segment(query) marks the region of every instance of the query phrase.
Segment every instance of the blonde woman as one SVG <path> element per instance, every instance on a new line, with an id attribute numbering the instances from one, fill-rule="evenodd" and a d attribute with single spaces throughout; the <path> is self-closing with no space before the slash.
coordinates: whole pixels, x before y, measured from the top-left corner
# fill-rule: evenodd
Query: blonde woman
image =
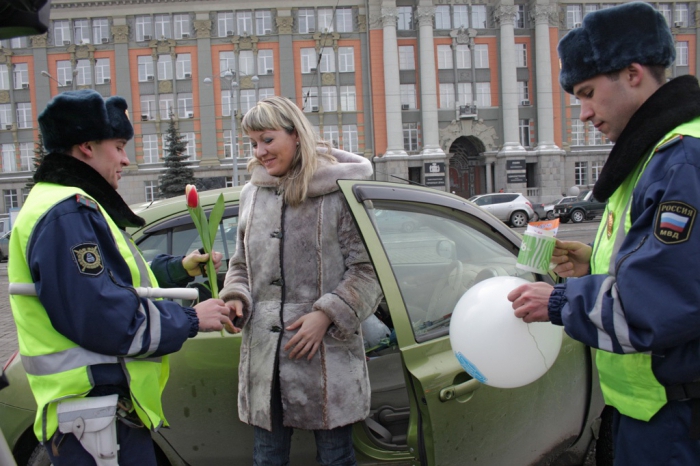
<path id="1" fill-rule="evenodd" d="M 221 297 L 242 323 L 242 338 L 238 406 L 240 420 L 255 426 L 254 465 L 288 465 L 291 439 L 294 428 L 314 430 L 317 447 L 317 461 L 323 465 L 356 465 L 351 433 L 352 424 L 369 416 L 370 389 L 360 324 L 375 311 L 381 296 L 381 290 L 366 251 L 337 184 L 338 179 L 368 179 L 372 173 L 371 163 L 363 157 L 335 149 L 319 139 L 305 116 L 293 102 L 283 97 L 271 97 L 260 102 L 243 116 L 242 126 L 252 142 L 255 156 L 248 165 L 252 180 L 242 190 L 236 254 L 231 259 Z"/>

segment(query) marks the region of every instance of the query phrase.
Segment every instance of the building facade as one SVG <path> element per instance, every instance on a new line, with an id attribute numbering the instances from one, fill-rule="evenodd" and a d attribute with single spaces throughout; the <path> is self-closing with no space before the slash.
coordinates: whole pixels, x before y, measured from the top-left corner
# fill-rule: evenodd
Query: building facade
<path id="1" fill-rule="evenodd" d="M 573 186 L 593 186 L 612 145 L 591 124 L 579 121 L 579 102 L 558 87 L 557 41 L 572 28 L 579 27 L 585 14 L 615 4 L 556 2 L 552 0 L 477 2 L 469 0 L 354 0 L 304 2 L 196 0 L 52 0 L 50 31 L 44 35 L 0 41 L 0 82 L 1 214 L 20 208 L 26 196 L 38 137 L 37 116 L 52 97 L 66 90 L 92 88 L 104 95 L 121 95 L 127 99 L 136 136 L 128 148 L 131 164 L 120 182 L 120 192 L 128 203 L 151 201 L 158 195 L 158 176 L 163 173 L 164 137 L 171 117 L 187 140 L 189 156 L 197 178 L 204 178 L 213 186 L 241 184 L 247 180 L 246 161 L 253 154 L 250 142 L 240 129 L 241 116 L 258 100 L 275 94 L 289 97 L 303 109 L 320 134 L 336 146 L 372 159 L 377 180 L 419 183 L 465 196 L 501 190 L 524 193 L 535 202 L 552 201 Z M 696 1 L 651 3 L 665 15 L 676 38 L 677 59 L 667 76 L 697 73 L 699 15 Z"/>

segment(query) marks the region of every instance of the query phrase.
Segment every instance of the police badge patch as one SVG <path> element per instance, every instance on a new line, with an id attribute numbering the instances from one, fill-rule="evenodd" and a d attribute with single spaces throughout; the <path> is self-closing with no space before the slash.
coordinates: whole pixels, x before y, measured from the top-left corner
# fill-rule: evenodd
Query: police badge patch
<path id="1" fill-rule="evenodd" d="M 104 269 L 104 267 L 98 245 L 94 243 L 82 243 L 72 248 L 72 252 L 77 266 L 81 274 L 92 276 L 97 276 L 101 274 Z"/>
<path id="2" fill-rule="evenodd" d="M 677 244 L 687 241 L 692 230 L 697 211 L 694 207 L 679 201 L 660 203 L 657 213 L 654 229 L 654 234 L 657 239 L 663 243 L 668 244 Z"/>

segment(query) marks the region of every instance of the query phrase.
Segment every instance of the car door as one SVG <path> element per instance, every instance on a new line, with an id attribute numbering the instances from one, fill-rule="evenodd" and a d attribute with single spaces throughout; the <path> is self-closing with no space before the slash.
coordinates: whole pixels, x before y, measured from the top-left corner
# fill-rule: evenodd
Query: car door
<path id="1" fill-rule="evenodd" d="M 554 455 L 575 443 L 586 423 L 590 391 L 590 350 L 565 336 L 560 354 L 551 369 L 540 379 L 524 387 L 509 389 L 500 389 L 480 384 L 462 369 L 452 352 L 448 334 L 450 318 L 455 304 L 465 291 L 483 279 L 499 275 L 518 276 L 530 281 L 543 280 L 551 282 L 551 278 L 521 271 L 515 267 L 520 237 L 463 199 L 426 188 L 374 182 L 340 181 L 340 185 L 363 237 L 384 292 L 404 366 L 407 390 L 411 399 L 410 425 L 407 431 L 407 448 L 421 464 L 441 465 L 474 464 L 491 465 L 530 464 Z M 419 228 L 408 234 L 384 229 L 376 218 L 394 210 L 414 219 Z"/>

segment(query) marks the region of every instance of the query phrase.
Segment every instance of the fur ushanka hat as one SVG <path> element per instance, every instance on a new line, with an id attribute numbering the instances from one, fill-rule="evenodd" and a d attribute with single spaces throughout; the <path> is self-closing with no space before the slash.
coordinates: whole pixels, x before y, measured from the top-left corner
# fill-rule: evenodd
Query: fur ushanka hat
<path id="1" fill-rule="evenodd" d="M 46 150 L 50 152 L 67 150 L 74 145 L 89 141 L 98 141 L 110 139 L 123 139 L 130 140 L 134 134 L 132 125 L 128 117 L 126 101 L 122 97 L 114 96 L 104 100 L 100 94 L 93 90 L 66 91 L 53 98 L 38 118 L 40 128 Z"/>
<path id="2" fill-rule="evenodd" d="M 573 86 L 601 74 L 618 71 L 633 63 L 644 65 L 661 65 L 668 68 L 675 59 L 675 47 L 673 38 L 664 16 L 647 3 L 633 2 L 589 13 L 584 18 L 581 27 L 573 29 L 561 39 L 558 46 L 561 68 L 559 80 L 562 87 L 566 92 L 573 94 Z"/>

